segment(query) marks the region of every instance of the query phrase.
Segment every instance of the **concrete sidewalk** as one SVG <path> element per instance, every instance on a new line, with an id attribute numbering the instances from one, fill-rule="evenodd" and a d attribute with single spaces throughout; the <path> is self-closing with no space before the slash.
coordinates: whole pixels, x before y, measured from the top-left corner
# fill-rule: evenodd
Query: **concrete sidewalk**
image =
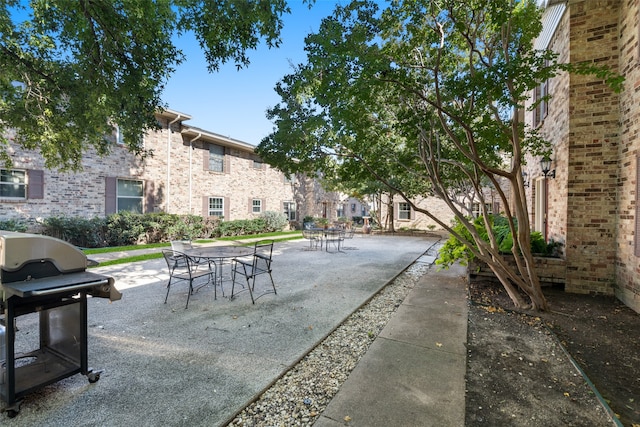
<path id="1" fill-rule="evenodd" d="M 465 391 L 467 312 L 465 286 L 462 278 L 464 271 L 460 266 L 444 271 L 436 271 L 434 267 L 425 275 L 407 297 L 320 417 L 313 427 L 359 426 L 366 427 L 406 426 L 411 427 L 423 426 L 454 427 L 464 426 L 465 421 Z"/>
<path id="2" fill-rule="evenodd" d="M 172 289 L 167 304 L 163 304 L 167 278 L 166 265 L 162 259 L 97 268 L 93 271 L 113 276 L 124 298 L 113 303 L 99 298 L 89 299 L 89 366 L 105 370 L 97 384 L 90 384 L 81 374 L 70 377 L 27 396 L 17 417 L 9 420 L 3 413 L 0 424 L 10 426 L 176 426 L 222 426 L 378 291 L 421 256 L 438 240 L 430 237 L 399 237 L 358 235 L 349 245 L 355 249 L 339 253 L 308 250 L 308 241 L 279 242 L 274 250 L 274 276 L 279 294 L 265 296 L 252 305 L 248 295 L 231 301 L 227 298 L 214 299 L 213 288 L 206 287 L 193 295 L 185 311 L 186 289 Z M 437 272 L 432 268 L 405 300 L 318 421 L 317 426 L 339 426 L 347 415 L 353 420 L 348 425 L 370 426 L 409 425 L 464 425 L 464 393 L 466 309 L 461 271 Z M 38 339 L 37 317 L 29 315 L 19 319 L 20 337 Z"/>

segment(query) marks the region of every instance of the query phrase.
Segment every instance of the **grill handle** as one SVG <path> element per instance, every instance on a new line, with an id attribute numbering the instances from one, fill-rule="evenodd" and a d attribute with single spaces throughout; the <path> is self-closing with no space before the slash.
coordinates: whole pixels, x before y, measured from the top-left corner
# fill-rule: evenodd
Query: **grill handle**
<path id="1" fill-rule="evenodd" d="M 109 280 L 107 279 L 102 280 L 67 286 L 53 288 L 51 289 L 39 290 L 35 290 L 31 292 L 32 295 L 37 296 L 44 296 L 69 291 L 79 290 L 95 286 L 101 286 L 109 284 Z"/>

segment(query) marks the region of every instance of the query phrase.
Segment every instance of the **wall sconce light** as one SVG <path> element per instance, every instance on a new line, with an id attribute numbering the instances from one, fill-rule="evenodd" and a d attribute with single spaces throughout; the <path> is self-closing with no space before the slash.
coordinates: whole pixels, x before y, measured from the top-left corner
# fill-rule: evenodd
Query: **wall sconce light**
<path id="1" fill-rule="evenodd" d="M 551 170 L 551 165 L 552 161 L 547 155 L 540 160 L 540 164 L 542 172 L 545 177 L 555 178 L 556 174 L 556 173 L 555 169 Z"/>
<path id="2" fill-rule="evenodd" d="M 528 173 L 526 171 L 522 171 L 523 183 L 524 187 L 527 188 L 530 186 L 530 181 L 528 177 Z"/>

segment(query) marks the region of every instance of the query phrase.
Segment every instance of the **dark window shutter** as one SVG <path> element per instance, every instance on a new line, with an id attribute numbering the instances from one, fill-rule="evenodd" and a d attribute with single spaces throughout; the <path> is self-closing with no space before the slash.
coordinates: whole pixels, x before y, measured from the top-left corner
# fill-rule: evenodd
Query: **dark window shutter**
<path id="1" fill-rule="evenodd" d="M 231 159 L 230 153 L 230 149 L 227 147 L 225 147 L 224 152 L 225 153 L 224 158 L 224 168 L 223 173 L 228 174 L 230 173 L 230 157 Z"/>
<path id="2" fill-rule="evenodd" d="M 117 203 L 117 179 L 114 177 L 105 177 L 105 215 L 116 213 Z"/>
<path id="3" fill-rule="evenodd" d="M 203 201 L 202 210 L 202 216 L 206 218 L 207 217 L 209 217 L 209 196 L 203 196 L 202 201 Z"/>
<path id="4" fill-rule="evenodd" d="M 44 199 L 44 170 L 27 170 L 28 183 L 27 190 L 27 199 Z"/>

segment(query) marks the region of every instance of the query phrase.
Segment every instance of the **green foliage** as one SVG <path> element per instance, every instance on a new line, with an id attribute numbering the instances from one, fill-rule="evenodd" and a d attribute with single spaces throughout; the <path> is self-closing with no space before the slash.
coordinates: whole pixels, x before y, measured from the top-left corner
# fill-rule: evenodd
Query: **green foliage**
<path id="1" fill-rule="evenodd" d="M 55 216 L 44 219 L 41 223 L 43 229 L 42 234 L 50 236 L 67 241 L 79 247 L 97 247 L 104 246 L 105 242 L 105 234 L 106 220 L 103 218 L 95 217 L 90 219 L 82 218 L 75 218 L 63 216 Z"/>
<path id="2" fill-rule="evenodd" d="M 317 226 L 323 227 L 328 225 L 329 224 L 329 220 L 327 218 L 323 217 L 317 217 L 319 218 L 314 218 L 313 223 Z"/>
<path id="3" fill-rule="evenodd" d="M 88 248 L 123 246 L 136 245 L 142 242 L 149 244 L 167 242 L 171 240 L 184 239 L 195 240 L 215 237 L 253 235 L 281 231 L 289 223 L 283 213 L 267 212 L 260 218 L 249 220 L 222 221 L 215 217 L 205 219 L 196 215 L 183 215 L 160 213 L 138 214 L 127 211 L 123 211 L 104 218 L 96 218 L 90 219 L 62 217 L 50 217 L 42 222 L 43 234 L 55 237 L 72 243 L 78 246 Z"/>
<path id="4" fill-rule="evenodd" d="M 446 268 L 458 261 L 463 265 L 467 265 L 468 261 L 475 257 L 469 248 L 452 235 L 439 250 L 439 256 L 435 263 Z M 512 253 L 513 247 L 513 237 L 508 225 L 508 219 L 500 215 L 490 215 L 489 222 L 497 242 L 500 253 Z M 557 244 L 553 242 L 546 243 L 543 236 L 540 232 L 535 231 L 530 233 L 531 245 L 531 250 L 533 254 L 544 256 L 555 256 Z M 466 240 L 474 242 L 470 232 L 457 219 L 451 229 Z M 485 227 L 483 217 L 478 217 L 473 222 L 474 227 L 478 233 L 485 242 L 489 241 L 488 233 Z"/>
<path id="5" fill-rule="evenodd" d="M 250 235 L 253 234 L 258 234 L 266 231 L 266 221 L 262 218 L 258 218 L 256 219 L 244 220 L 224 221 L 220 223 L 216 233 L 217 237 Z"/>
<path id="6" fill-rule="evenodd" d="M 132 245 L 138 243 L 144 235 L 146 230 L 145 225 L 144 215 L 133 213 L 127 210 L 107 216 L 106 223 L 105 239 L 108 246 L 119 246 Z"/>
<path id="7" fill-rule="evenodd" d="M 20 232 L 26 232 L 28 228 L 27 224 L 23 221 L 12 219 L 6 220 L 0 220 L 0 230 Z"/>
<path id="8" fill-rule="evenodd" d="M 271 211 L 267 211 L 261 214 L 260 218 L 264 220 L 265 224 L 265 231 L 269 232 L 282 231 L 288 224 L 288 218 L 284 213 L 280 212 Z"/>
<path id="9" fill-rule="evenodd" d="M 84 152 L 91 147 L 101 154 L 107 154 L 113 146 L 114 125 L 117 125 L 127 147 L 137 154 L 145 155 L 142 138 L 146 131 L 157 126 L 154 114 L 163 107 L 161 95 L 168 77 L 186 57 L 174 44 L 177 34 L 192 30 L 205 54 L 209 70 L 216 71 L 220 64 L 232 60 L 240 69 L 249 63 L 246 52 L 257 47 L 263 39 L 269 47 L 279 45 L 282 25 L 281 15 L 289 11 L 285 0 L 216 1 L 175 0 L 161 1 L 60 1 L 36 0 L 28 1 L 0 1 L 0 113 L 3 128 L 17 130 L 14 141 L 25 148 L 39 150 L 44 157 L 46 168 L 79 169 Z M 9 164 L 7 132 L 0 132 L 0 157 Z"/>

